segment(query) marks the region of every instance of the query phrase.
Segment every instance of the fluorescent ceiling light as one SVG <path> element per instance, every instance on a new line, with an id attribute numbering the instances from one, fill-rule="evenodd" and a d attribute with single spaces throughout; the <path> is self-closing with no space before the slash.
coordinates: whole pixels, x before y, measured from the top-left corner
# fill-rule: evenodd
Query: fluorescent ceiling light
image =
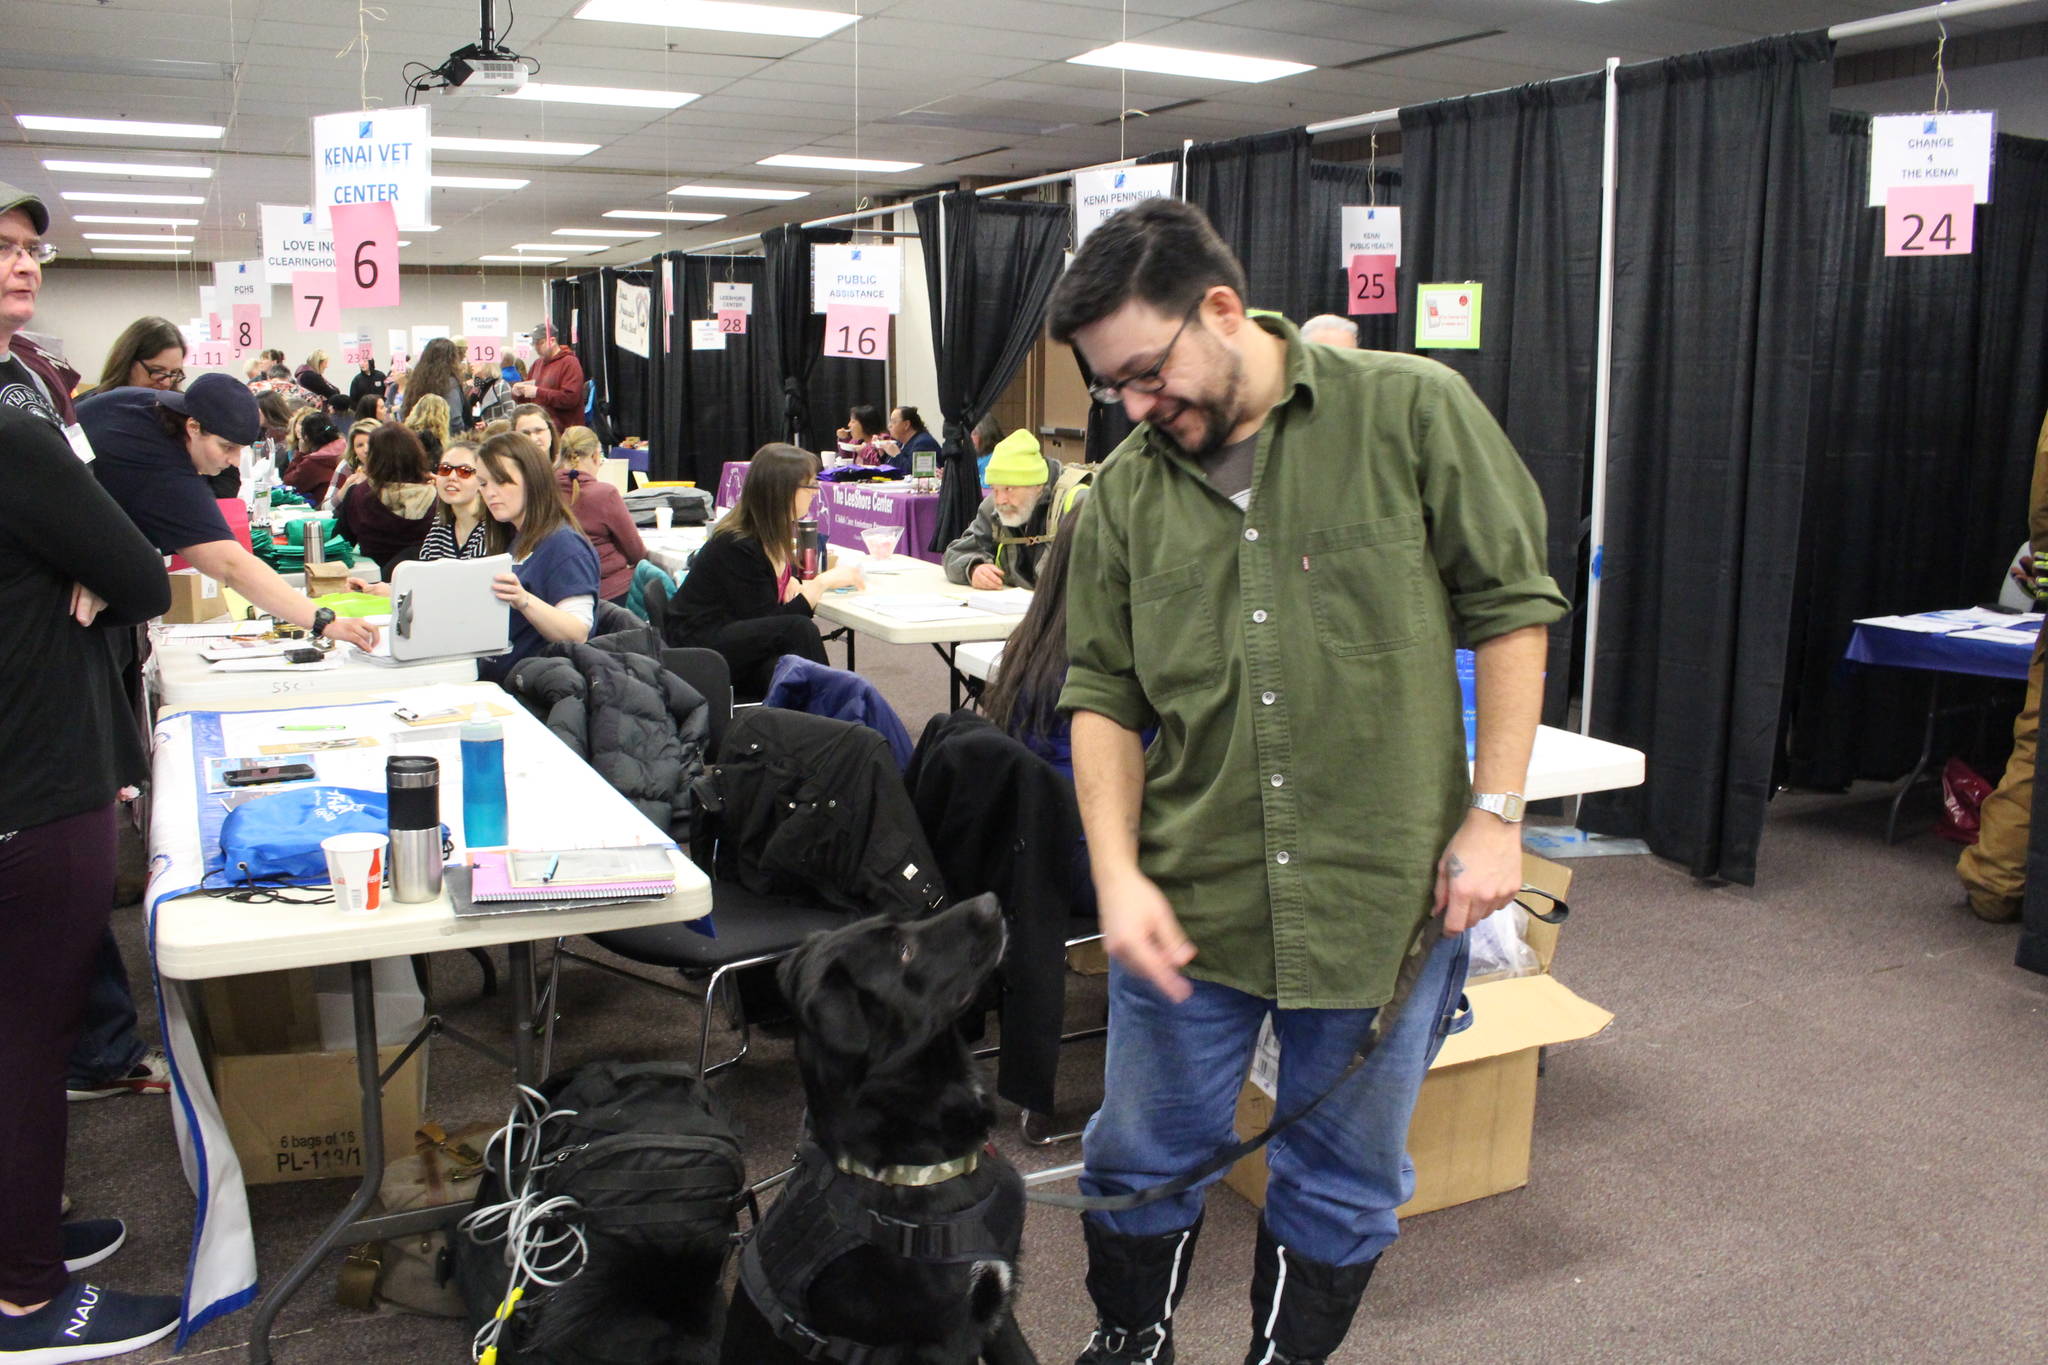
<path id="1" fill-rule="evenodd" d="M 409 227 L 405 230 L 430 233 L 442 230 L 441 225 L 421 225 Z"/>
<path id="2" fill-rule="evenodd" d="M 83 224 L 136 225 L 181 226 L 196 226 L 200 220 L 188 218 L 114 215 L 81 215 L 73 214 L 72 222 Z"/>
<path id="3" fill-rule="evenodd" d="M 785 201 L 808 197 L 809 192 L 800 190 L 708 185 L 681 185 L 667 191 L 668 195 L 676 197 L 722 198 Z"/>
<path id="4" fill-rule="evenodd" d="M 649 230 L 613 230 L 577 228 L 555 229 L 553 235 L 561 236 L 627 239 L 640 239 L 660 235 L 656 232 Z"/>
<path id="5" fill-rule="evenodd" d="M 548 243 L 526 243 L 514 244 L 512 250 L 519 252 L 553 252 L 592 253 L 610 249 L 609 245 L 596 245 L 562 242 L 550 242 Z"/>
<path id="6" fill-rule="evenodd" d="M 615 209 L 605 211 L 602 216 L 615 219 L 703 223 L 721 220 L 728 215 L 718 213 L 679 211 L 655 211 Z"/>
<path id="7" fill-rule="evenodd" d="M 34 115 L 17 115 L 17 121 L 23 128 L 40 131 L 175 138 L 218 139 L 224 136 L 225 128 L 219 125 L 149 122 L 120 119 L 81 118 Z"/>
<path id="8" fill-rule="evenodd" d="M 1316 69 L 1306 64 L 1240 55 L 1120 41 L 1068 59 L 1070 63 L 1162 74 L 1251 83 L 1259 83 Z"/>
<path id="9" fill-rule="evenodd" d="M 780 154 L 757 160 L 756 165 L 776 167 L 892 173 L 907 171 L 920 168 L 924 163 L 804 154 Z"/>
<path id="10" fill-rule="evenodd" d="M 479 257 L 478 261 L 487 262 L 516 263 L 524 265 L 551 264 L 564 262 L 568 258 L 523 255 L 487 254 Z"/>
<path id="11" fill-rule="evenodd" d="M 191 242 L 196 239 L 190 235 L 155 233 L 95 233 L 89 232 L 81 234 L 82 240 L 93 241 L 163 242 Z"/>
<path id="12" fill-rule="evenodd" d="M 432 136 L 429 140 L 431 149 L 437 151 L 571 156 L 583 156 L 599 150 L 600 144 L 504 139 Z"/>
<path id="13" fill-rule="evenodd" d="M 515 91 L 506 93 L 500 98 L 581 104 L 673 110 L 701 97 L 693 92 L 670 92 L 651 89 L 530 82 Z"/>
<path id="14" fill-rule="evenodd" d="M 406 240 L 398 240 L 395 245 L 401 248 L 413 245 L 412 241 Z"/>
<path id="15" fill-rule="evenodd" d="M 431 188 L 486 190 L 506 190 L 510 191 L 524 189 L 531 183 L 528 179 L 512 178 L 430 175 L 429 180 Z"/>
<path id="16" fill-rule="evenodd" d="M 113 192 L 83 192 L 68 191 L 60 193 L 64 201 L 79 202 L 96 202 L 165 205 L 202 205 L 207 201 L 201 196 Z"/>
<path id="17" fill-rule="evenodd" d="M 41 162 L 46 169 L 59 172 L 175 178 L 203 179 L 212 177 L 214 171 L 209 167 L 195 166 L 157 165 L 142 163 L 111 163 L 45 159 Z"/>
<path id="18" fill-rule="evenodd" d="M 91 254 L 104 255 L 163 256 L 183 257 L 190 256 L 191 250 L 183 248 L 151 248 L 95 247 L 90 249 Z"/>
<path id="19" fill-rule="evenodd" d="M 859 15 L 843 11 L 809 9 L 721 0 L 587 0 L 573 15 L 579 19 L 643 24 L 655 26 L 809 38 L 823 37 L 857 21 Z"/>

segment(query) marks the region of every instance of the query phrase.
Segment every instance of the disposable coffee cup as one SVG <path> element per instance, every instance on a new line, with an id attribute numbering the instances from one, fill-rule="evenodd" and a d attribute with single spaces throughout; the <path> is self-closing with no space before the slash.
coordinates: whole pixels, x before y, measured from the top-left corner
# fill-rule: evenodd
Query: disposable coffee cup
<path id="1" fill-rule="evenodd" d="M 655 508 L 654 512 L 656 529 L 663 531 L 670 530 L 673 524 L 674 510 L 671 505 L 662 505 Z"/>
<path id="2" fill-rule="evenodd" d="M 377 912 L 381 909 L 388 837 L 382 833 L 341 833 L 324 839 L 321 843 L 338 909 L 345 913 L 362 914 Z"/>

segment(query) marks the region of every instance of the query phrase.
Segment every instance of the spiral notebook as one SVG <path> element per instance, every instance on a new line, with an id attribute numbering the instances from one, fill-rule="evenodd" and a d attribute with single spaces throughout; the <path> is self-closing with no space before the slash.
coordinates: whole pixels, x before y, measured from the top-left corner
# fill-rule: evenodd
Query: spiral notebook
<path id="1" fill-rule="evenodd" d="M 675 879 L 672 870 L 660 876 L 639 876 L 612 881 L 557 885 L 520 886 L 513 881 L 508 856 L 505 852 L 478 852 L 466 864 L 459 862 L 448 867 L 449 894 L 458 917 L 511 913 L 660 899 L 674 891 Z"/>

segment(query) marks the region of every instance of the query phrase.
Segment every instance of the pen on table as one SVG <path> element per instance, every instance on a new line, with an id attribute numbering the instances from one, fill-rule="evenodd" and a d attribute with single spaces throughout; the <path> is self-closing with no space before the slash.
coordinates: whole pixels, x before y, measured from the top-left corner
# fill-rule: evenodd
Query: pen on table
<path id="1" fill-rule="evenodd" d="M 346 725 L 338 724 L 304 724 L 302 725 L 283 725 L 278 727 L 280 731 L 289 732 L 337 731 L 346 729 Z"/>
<path id="2" fill-rule="evenodd" d="M 554 855 L 551 859 L 547 872 L 542 877 L 543 883 L 551 883 L 558 870 L 559 864 L 559 855 Z"/>

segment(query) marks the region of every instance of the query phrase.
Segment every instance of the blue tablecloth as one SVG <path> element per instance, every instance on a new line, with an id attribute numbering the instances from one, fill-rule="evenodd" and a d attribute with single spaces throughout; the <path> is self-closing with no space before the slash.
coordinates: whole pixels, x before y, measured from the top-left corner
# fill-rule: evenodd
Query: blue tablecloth
<path id="1" fill-rule="evenodd" d="M 1967 634 L 1936 635 L 1863 624 L 1857 624 L 1844 657 L 1856 663 L 2003 678 L 2025 681 L 2032 650 L 2031 645 L 1976 639 Z M 2028 618 L 2015 617 L 2015 626 Z"/>

